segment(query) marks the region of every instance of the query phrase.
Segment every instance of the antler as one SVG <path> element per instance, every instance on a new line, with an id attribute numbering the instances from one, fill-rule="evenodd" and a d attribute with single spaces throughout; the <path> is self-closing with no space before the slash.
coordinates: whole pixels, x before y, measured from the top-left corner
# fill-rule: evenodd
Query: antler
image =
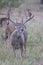
<path id="1" fill-rule="evenodd" d="M 24 22 L 24 25 L 26 23 L 34 17 L 34 15 L 31 16 L 31 17 Z"/>
<path id="2" fill-rule="evenodd" d="M 27 19 L 24 23 L 23 22 L 23 18 L 22 16 L 22 21 L 23 25 L 24 24 L 31 20 L 34 16 L 33 14 L 32 16 L 32 12 L 31 14 L 30 9 L 27 9 L 29 17 L 29 19 Z M 14 24 L 15 24 L 16 27 L 17 20 L 16 18 L 16 23 L 9 18 L 10 21 Z"/>
<path id="3" fill-rule="evenodd" d="M 27 9 L 29 17 L 32 15 L 31 10 L 29 9 Z"/>
<path id="4" fill-rule="evenodd" d="M 34 16 L 30 11 L 30 9 L 27 9 L 29 17 L 29 19 L 27 19 L 24 23 L 24 24 L 31 20 Z"/>
<path id="5" fill-rule="evenodd" d="M 23 23 L 23 16 L 21 22 Z"/>
<path id="6" fill-rule="evenodd" d="M 16 25 L 14 21 L 12 21 L 9 17 L 9 19 L 12 23 Z"/>
<path id="7" fill-rule="evenodd" d="M 8 13 L 7 14 L 9 20 L 10 17 L 11 7 L 11 3 L 9 3 L 8 8 Z"/>

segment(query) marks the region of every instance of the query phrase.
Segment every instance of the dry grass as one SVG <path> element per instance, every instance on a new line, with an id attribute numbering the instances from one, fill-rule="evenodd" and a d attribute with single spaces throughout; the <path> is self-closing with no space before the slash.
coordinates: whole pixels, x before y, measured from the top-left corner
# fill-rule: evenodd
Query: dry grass
<path id="1" fill-rule="evenodd" d="M 4 30 L 1 29 L 0 32 L 0 65 L 43 65 L 43 24 L 42 26 L 43 22 L 42 23 L 43 19 L 41 14 L 40 16 L 40 13 L 35 12 L 34 14 L 37 16 L 32 20 L 31 21 L 28 25 L 27 23 L 28 36 L 27 42 L 26 55 L 27 56 L 29 57 L 24 58 L 19 58 L 14 58 L 13 50 L 11 44 L 10 44 L 8 40 L 6 44 L 2 44 L 1 41 L 1 34 L 2 34 Z M 18 55 L 20 52 L 21 51 L 17 51 L 17 56 L 18 57 Z M 40 23 L 40 21 L 41 21 L 41 22 Z"/>

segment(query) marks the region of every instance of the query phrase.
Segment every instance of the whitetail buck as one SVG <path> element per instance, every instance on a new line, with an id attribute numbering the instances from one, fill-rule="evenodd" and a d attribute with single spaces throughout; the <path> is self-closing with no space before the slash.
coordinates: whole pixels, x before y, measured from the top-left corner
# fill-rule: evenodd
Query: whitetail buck
<path id="1" fill-rule="evenodd" d="M 27 32 L 25 24 L 26 23 L 31 20 L 34 16 L 32 15 L 28 18 L 30 19 L 28 19 L 24 22 L 23 23 L 23 19 L 21 23 L 15 23 L 13 28 L 13 25 L 10 26 L 9 24 L 7 28 L 6 28 L 4 40 L 5 39 L 9 38 L 8 37 L 9 32 L 10 34 L 11 44 L 13 48 L 15 57 L 16 55 L 15 50 L 18 49 L 22 50 L 21 51 L 21 56 L 23 56 L 23 51 L 25 50 L 26 52 L 26 46 L 27 36 Z M 16 28 L 15 29 L 15 27 L 16 27 Z"/>
<path id="2" fill-rule="evenodd" d="M 23 56 L 23 51 L 25 50 L 26 52 L 26 46 L 27 36 L 27 32 L 25 24 L 26 23 L 34 17 L 32 15 L 29 19 L 24 22 L 23 23 L 23 19 L 21 23 L 17 23 L 19 24 L 17 25 L 15 30 L 12 32 L 11 37 L 11 44 L 13 48 L 14 52 L 15 57 L 16 55 L 15 50 L 18 49 L 22 50 L 21 51 L 21 56 Z"/>

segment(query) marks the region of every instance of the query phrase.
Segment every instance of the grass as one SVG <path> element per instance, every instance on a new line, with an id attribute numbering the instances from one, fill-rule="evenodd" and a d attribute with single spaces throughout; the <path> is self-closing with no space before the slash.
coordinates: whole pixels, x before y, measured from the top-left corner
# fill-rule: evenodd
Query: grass
<path id="1" fill-rule="evenodd" d="M 15 58 L 14 57 L 13 50 L 11 45 L 9 45 L 8 41 L 7 44 L 2 44 L 1 41 L 1 34 L 2 34 L 4 30 L 1 30 L 0 33 L 0 65 L 35 65 L 41 61 L 39 60 L 43 58 L 43 33 L 42 35 L 40 35 L 39 37 L 40 39 L 40 36 L 42 37 L 41 41 L 37 44 L 36 41 L 38 39 L 36 35 L 33 34 L 35 33 L 30 33 L 28 36 L 27 42 L 26 55 L 30 57 L 26 58 L 19 58 L 21 59 L 17 58 L 19 59 Z M 19 50 L 17 53 L 18 55 Z"/>

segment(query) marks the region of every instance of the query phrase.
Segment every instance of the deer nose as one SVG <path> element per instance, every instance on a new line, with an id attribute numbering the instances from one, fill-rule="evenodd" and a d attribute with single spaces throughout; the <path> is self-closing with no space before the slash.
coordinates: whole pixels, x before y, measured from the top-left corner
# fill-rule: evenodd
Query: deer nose
<path id="1" fill-rule="evenodd" d="M 9 25 L 9 22 L 6 24 Z"/>
<path id="2" fill-rule="evenodd" d="M 19 34 L 18 39 L 21 37 Z"/>
<path id="3" fill-rule="evenodd" d="M 23 29 L 20 30 L 23 31 Z"/>

